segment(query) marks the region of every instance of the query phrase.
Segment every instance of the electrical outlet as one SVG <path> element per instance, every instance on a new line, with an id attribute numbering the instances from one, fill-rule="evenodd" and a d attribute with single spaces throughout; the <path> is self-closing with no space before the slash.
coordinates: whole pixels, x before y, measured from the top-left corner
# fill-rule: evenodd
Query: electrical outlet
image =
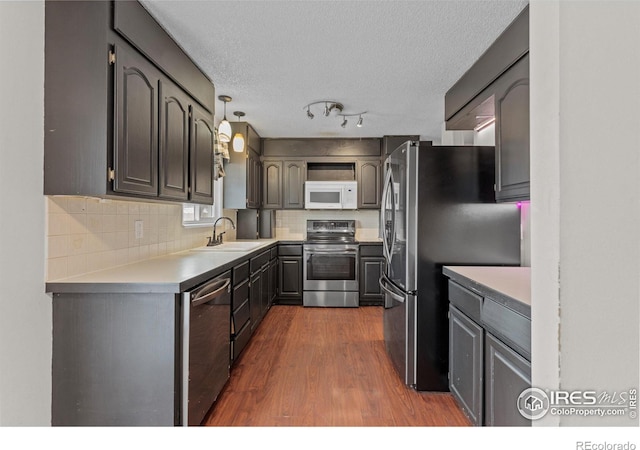
<path id="1" fill-rule="evenodd" d="M 143 221 L 141 220 L 136 220 L 135 223 L 135 238 L 138 239 L 142 239 L 143 237 Z"/>

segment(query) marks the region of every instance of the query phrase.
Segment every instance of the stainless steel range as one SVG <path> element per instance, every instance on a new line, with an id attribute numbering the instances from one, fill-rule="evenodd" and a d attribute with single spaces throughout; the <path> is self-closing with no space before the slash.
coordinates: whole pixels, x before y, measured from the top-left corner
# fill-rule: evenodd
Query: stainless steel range
<path id="1" fill-rule="evenodd" d="M 359 307 L 358 257 L 359 251 L 358 243 L 355 238 L 355 220 L 307 220 L 307 239 L 304 244 L 303 249 L 304 264 L 303 269 L 303 306 L 318 307 Z"/>

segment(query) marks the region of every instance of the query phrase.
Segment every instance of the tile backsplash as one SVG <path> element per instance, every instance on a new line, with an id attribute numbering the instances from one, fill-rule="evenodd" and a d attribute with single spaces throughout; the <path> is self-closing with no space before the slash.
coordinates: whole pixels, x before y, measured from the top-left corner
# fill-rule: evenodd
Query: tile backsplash
<path id="1" fill-rule="evenodd" d="M 182 226 L 182 204 L 144 203 L 144 202 L 63 196 L 45 197 L 47 224 L 47 280 L 53 280 L 126 264 L 204 245 L 212 232 L 210 227 L 186 228 Z M 142 222 L 142 237 L 136 235 L 136 221 Z"/>
<path id="2" fill-rule="evenodd" d="M 354 211 L 346 210 L 333 211 L 329 210 L 278 210 L 276 213 L 276 238 L 283 240 L 304 240 L 306 237 L 306 221 L 310 219 L 352 219 L 356 220 L 356 239 L 361 241 L 378 239 L 379 230 L 379 220 L 380 214 L 378 210 L 358 210 Z"/>

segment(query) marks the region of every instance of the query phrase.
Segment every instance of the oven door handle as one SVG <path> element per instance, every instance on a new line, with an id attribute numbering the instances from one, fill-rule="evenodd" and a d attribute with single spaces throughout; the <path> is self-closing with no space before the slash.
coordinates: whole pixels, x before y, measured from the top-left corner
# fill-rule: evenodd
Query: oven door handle
<path id="1" fill-rule="evenodd" d="M 355 249 L 348 249 L 344 250 L 335 251 L 327 250 L 307 250 L 308 255 L 318 254 L 347 255 L 354 255 L 358 251 Z"/>

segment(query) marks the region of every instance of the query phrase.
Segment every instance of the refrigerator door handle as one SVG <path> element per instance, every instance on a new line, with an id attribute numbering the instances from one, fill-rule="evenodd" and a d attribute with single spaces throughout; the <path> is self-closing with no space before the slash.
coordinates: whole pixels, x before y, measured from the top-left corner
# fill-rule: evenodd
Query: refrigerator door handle
<path id="1" fill-rule="evenodd" d="M 390 265 L 393 252 L 395 237 L 395 198 L 393 174 L 389 163 L 387 163 L 385 181 L 383 187 L 383 192 L 381 214 L 381 229 L 383 233 L 383 249 L 385 258 Z M 387 234 L 386 221 L 385 221 L 387 212 L 388 192 L 391 197 L 391 228 Z M 388 235 L 391 239 L 391 245 L 388 245 Z"/>
<path id="2" fill-rule="evenodd" d="M 381 288 L 384 292 L 388 294 L 395 300 L 399 302 L 405 302 L 405 296 L 394 292 L 386 286 L 386 276 L 383 275 L 379 280 L 379 284 Z"/>

